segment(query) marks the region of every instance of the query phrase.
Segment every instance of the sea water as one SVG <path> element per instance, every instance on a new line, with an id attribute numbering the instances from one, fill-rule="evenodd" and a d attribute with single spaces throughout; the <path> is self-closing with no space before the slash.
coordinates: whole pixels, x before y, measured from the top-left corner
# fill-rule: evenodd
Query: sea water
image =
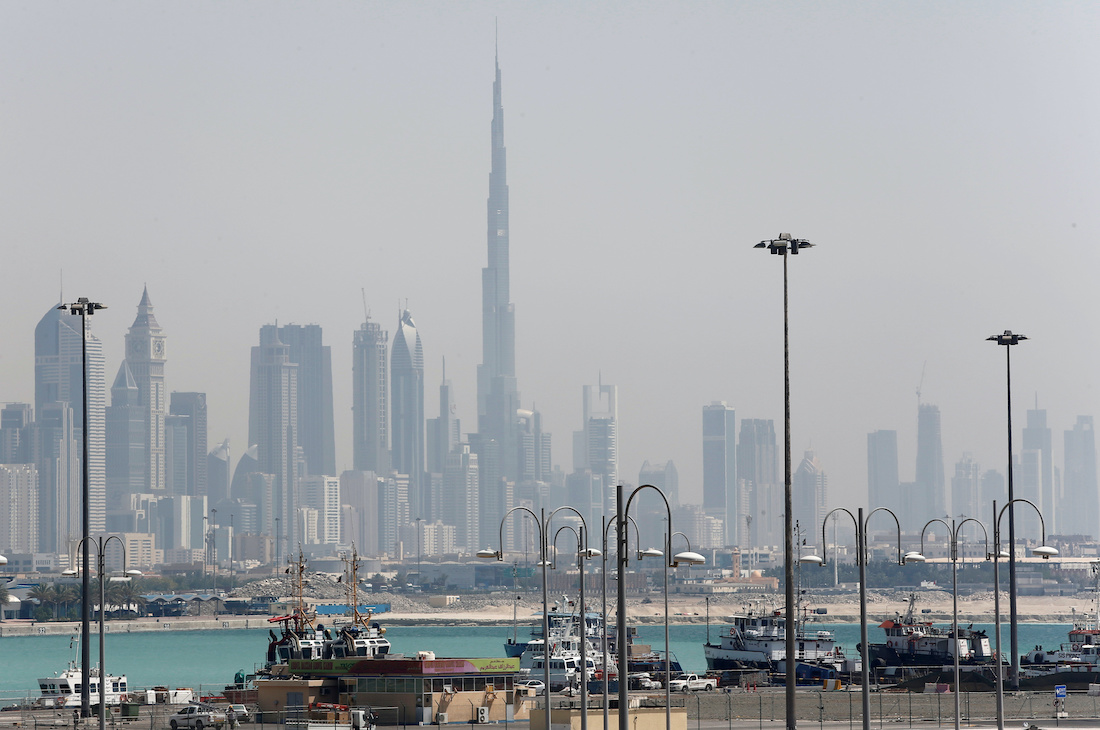
<path id="1" fill-rule="evenodd" d="M 126 674 L 131 688 L 158 686 L 187 687 L 203 692 L 220 692 L 240 669 L 250 674 L 264 660 L 269 636 L 265 629 L 173 630 L 112 634 L 106 636 L 106 669 L 109 674 Z M 67 636 L 0 637 L 0 702 L 37 695 L 37 679 L 61 672 L 71 659 L 79 662 L 79 647 Z M 504 657 L 503 643 L 514 634 L 511 626 L 391 626 L 386 634 L 392 645 L 392 652 L 415 656 L 418 650 L 434 651 L 437 657 Z M 686 671 L 705 671 L 703 648 L 708 636 L 714 644 L 727 626 L 713 621 L 708 628 L 705 624 L 673 625 L 669 629 L 671 650 Z M 1027 624 L 1019 624 L 1019 643 L 1021 654 L 1037 645 L 1054 648 L 1067 640 L 1069 624 Z M 859 624 L 811 624 L 808 630 L 831 630 L 846 653 L 854 656 L 859 639 Z M 639 625 L 637 642 L 662 650 L 664 646 L 664 624 Z M 882 632 L 875 624 L 867 629 L 871 644 L 883 641 Z M 92 664 L 98 664 L 99 650 L 97 635 L 93 632 L 91 647 Z M 1009 635 L 1007 624 L 1002 623 L 1002 650 L 1007 656 Z M 973 628 L 986 630 L 992 642 L 993 625 L 975 624 Z M 520 627 L 518 635 L 521 641 L 529 636 L 531 627 Z M 384 624 L 384 615 L 376 617 Z"/>

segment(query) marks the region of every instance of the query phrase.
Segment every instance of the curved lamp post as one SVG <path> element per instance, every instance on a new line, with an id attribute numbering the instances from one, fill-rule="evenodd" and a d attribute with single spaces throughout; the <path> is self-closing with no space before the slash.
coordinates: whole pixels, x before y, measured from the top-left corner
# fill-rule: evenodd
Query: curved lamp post
<path id="1" fill-rule="evenodd" d="M 785 634 L 785 654 L 789 659 L 795 656 L 796 650 L 794 630 L 797 620 L 795 615 L 793 526 L 790 393 L 788 287 L 787 266 L 788 254 L 797 255 L 800 250 L 815 245 L 804 239 L 795 239 L 788 233 L 782 233 L 775 239 L 762 241 L 753 247 L 767 249 L 771 254 L 783 256 L 784 366 L 785 477 L 784 486 L 784 564 L 786 629 Z M 785 704 L 786 726 L 789 730 L 796 730 L 796 688 L 793 682 L 787 681 L 785 688 Z"/>
<path id="2" fill-rule="evenodd" d="M 1011 347 L 1028 338 L 1024 335 L 1014 333 L 1010 330 L 1005 330 L 1002 334 L 990 336 L 986 339 L 1006 348 L 1006 400 L 1007 422 L 1007 495 L 1009 510 L 1009 594 L 1010 616 L 1010 681 L 1014 691 L 1019 690 L 1019 663 L 1017 609 L 1017 585 L 1015 555 L 1015 525 L 1013 503 L 1015 502 L 1013 484 L 1012 435 L 1011 400 Z"/>
<path id="3" fill-rule="evenodd" d="M 89 408 L 87 366 L 87 317 L 94 315 L 96 311 L 107 308 L 106 305 L 90 301 L 85 297 L 80 297 L 76 302 L 58 305 L 57 310 L 68 310 L 72 316 L 81 316 L 81 333 L 82 339 L 81 358 L 83 401 L 83 424 L 82 447 L 83 451 L 82 506 L 82 534 L 81 541 L 89 539 L 90 533 L 90 499 L 88 430 L 89 422 L 88 406 Z M 89 561 L 88 555 L 85 550 L 82 566 L 81 660 L 84 679 L 81 690 L 81 717 L 90 717 L 90 693 L 87 680 L 90 672 L 90 602 Z"/>
<path id="4" fill-rule="evenodd" d="M 603 620 L 602 651 L 603 673 L 603 723 L 605 730 L 609 729 L 609 702 L 608 687 L 610 662 L 609 658 L 607 634 L 607 561 L 609 550 L 609 539 L 608 530 L 619 520 L 617 515 L 608 520 L 605 516 L 603 520 L 602 561 L 602 614 Z M 627 644 L 626 636 L 618 636 L 616 646 L 618 669 L 618 681 L 623 682 L 627 680 L 625 671 L 627 666 L 628 658 L 624 653 L 624 648 Z M 633 522 L 636 536 L 640 541 L 640 531 L 635 521 L 628 517 L 628 525 Z"/>
<path id="5" fill-rule="evenodd" d="M 670 688 L 671 672 L 671 654 L 669 640 L 668 572 L 669 560 L 664 560 L 663 565 L 664 623 L 665 655 L 664 687 L 665 693 L 666 721 L 666 730 L 671 730 L 671 692 Z M 671 559 L 672 567 L 677 567 L 681 564 L 702 564 L 705 560 L 702 555 L 691 551 L 690 540 L 681 532 L 674 533 L 683 536 L 688 543 L 688 551 L 676 555 Z M 666 536 L 665 546 L 666 553 L 652 548 L 638 551 L 638 559 L 645 557 L 661 557 L 671 553 L 671 536 Z"/>
<path id="6" fill-rule="evenodd" d="M 880 511 L 887 513 L 895 520 L 898 536 L 898 565 L 904 565 L 917 559 L 907 555 L 903 557 L 901 553 L 901 534 L 900 523 L 895 513 L 887 508 L 880 507 L 871 511 L 865 518 L 863 508 L 858 508 L 856 515 L 846 508 L 835 508 L 826 514 L 822 522 L 822 552 L 826 553 L 826 525 L 830 517 L 839 512 L 843 512 L 852 518 L 855 527 L 857 547 L 856 561 L 859 571 L 860 631 L 860 644 L 862 691 L 862 721 L 864 730 L 870 730 L 870 720 L 869 648 L 867 630 L 866 565 L 868 559 L 867 536 L 867 526 L 872 515 Z M 786 662 L 787 686 L 793 686 L 792 676 L 796 675 L 794 654 L 788 652 Z M 817 564 L 821 567 L 826 567 L 827 559 L 815 555 L 801 557 L 801 562 Z M 786 630 L 788 636 L 792 636 L 794 631 L 792 623 L 788 617 Z"/>
<path id="7" fill-rule="evenodd" d="M 624 486 L 620 483 L 616 488 L 617 522 L 617 558 L 619 582 L 619 589 L 617 599 L 617 632 L 620 645 L 626 635 L 626 601 L 625 570 L 629 560 L 627 520 L 630 507 L 635 497 L 644 490 L 653 490 L 660 496 L 665 507 L 668 520 L 668 531 L 665 536 L 665 582 L 666 620 L 667 622 L 667 567 L 678 567 L 680 563 L 702 562 L 702 556 L 696 553 L 687 552 L 670 559 L 672 528 L 671 511 L 667 498 L 659 488 L 650 484 L 640 485 L 633 490 L 627 498 L 624 494 Z M 624 679 L 622 666 L 620 666 L 618 720 L 619 730 L 630 730 L 628 715 L 628 684 Z M 666 730 L 671 730 L 668 678 L 670 657 L 668 655 L 666 642 Z"/>
<path id="8" fill-rule="evenodd" d="M 550 645 L 547 582 L 547 568 L 550 564 L 548 535 L 552 518 L 557 512 L 565 510 L 571 511 L 580 518 L 584 531 L 587 532 L 587 526 L 582 514 L 573 507 L 566 505 L 557 508 L 547 515 L 544 509 L 540 510 L 541 517 L 528 507 L 522 506 L 513 507 L 506 512 L 501 521 L 499 531 L 500 551 L 489 548 L 477 551 L 477 558 L 503 560 L 503 526 L 513 513 L 518 512 L 534 520 L 538 528 L 539 562 L 542 572 L 543 636 L 543 651 L 545 706 L 545 730 L 551 730 L 550 683 L 550 662 L 549 649 Z"/>
<path id="9" fill-rule="evenodd" d="M 919 553 L 907 553 L 906 558 L 914 560 L 924 561 L 924 539 L 928 526 L 938 522 L 948 529 L 950 537 L 949 554 L 952 566 L 953 619 L 952 623 L 954 686 L 954 730 L 959 730 L 961 711 L 960 682 L 960 642 L 958 622 L 957 566 L 959 557 L 958 549 L 959 537 L 963 526 L 971 522 L 981 527 L 986 545 L 986 560 L 990 557 L 988 534 L 984 525 L 979 520 L 972 518 L 965 518 L 959 522 L 952 519 L 950 525 L 942 518 L 936 518 L 927 522 L 922 529 L 920 540 L 921 548 Z"/>
<path id="10" fill-rule="evenodd" d="M 98 717 L 100 730 L 105 730 L 106 722 L 106 705 L 108 686 L 108 677 L 105 667 L 105 636 L 104 632 L 105 612 L 105 582 L 106 578 L 105 559 L 105 547 L 112 540 L 117 541 L 122 549 L 124 573 L 128 578 L 143 575 L 139 570 L 126 570 L 126 547 L 122 539 L 116 535 L 94 537 L 90 536 L 81 539 L 77 545 L 77 551 L 84 550 L 85 565 L 87 565 L 88 551 L 88 542 L 96 549 L 99 590 L 99 706 Z M 90 702 L 90 693 L 91 675 L 85 669 L 82 675 L 82 698 L 86 692 Z M 68 568 L 62 575 L 75 575 L 77 571 Z M 81 578 L 86 584 L 88 577 L 86 572 Z"/>
<path id="11" fill-rule="evenodd" d="M 1010 561 L 1014 548 L 1010 550 L 1007 556 L 1001 549 L 1001 531 L 1000 524 L 1006 510 L 1010 513 L 1010 535 L 1012 531 L 1012 509 L 1015 503 L 1025 503 L 1031 506 L 1039 516 L 1041 527 L 1041 545 L 1032 549 L 1032 553 L 1046 559 L 1058 555 L 1058 550 L 1046 545 L 1045 522 L 1041 512 L 1035 504 L 1026 499 L 1018 498 L 1009 501 L 998 513 L 996 500 L 993 504 L 993 548 L 991 556 L 994 568 L 995 628 L 996 680 L 996 710 L 998 730 L 1004 730 L 1004 712 L 1003 679 L 1001 667 L 1000 606 L 999 581 L 999 560 L 1004 557 L 1009 557 Z M 1010 602 L 1015 599 L 1010 593 Z M 1018 655 L 1014 660 L 1018 662 Z"/>
<path id="12" fill-rule="evenodd" d="M 602 555 L 599 549 L 589 548 L 587 542 L 587 535 L 584 526 L 578 531 L 567 525 L 558 528 L 554 535 L 553 543 L 555 559 L 551 566 L 556 568 L 557 536 L 563 531 L 572 532 L 576 538 L 577 550 L 576 557 L 580 583 L 579 599 L 580 603 L 580 655 L 581 673 L 580 692 L 582 709 L 581 720 L 581 730 L 587 730 L 587 712 L 588 708 L 587 695 L 588 673 L 587 648 L 588 640 L 586 607 L 585 600 L 585 582 L 584 561 Z"/>

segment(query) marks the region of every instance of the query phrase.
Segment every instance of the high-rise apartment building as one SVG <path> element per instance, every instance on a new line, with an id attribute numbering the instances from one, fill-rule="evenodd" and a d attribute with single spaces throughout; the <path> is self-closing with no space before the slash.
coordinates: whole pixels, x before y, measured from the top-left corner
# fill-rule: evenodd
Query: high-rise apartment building
<path id="1" fill-rule="evenodd" d="M 1095 433 L 1092 416 L 1078 416 L 1073 429 L 1064 431 L 1064 502 L 1074 508 L 1064 511 L 1061 530 L 1065 534 L 1087 535 L 1096 538 L 1100 533 L 1100 493 L 1098 489 Z"/>
<path id="2" fill-rule="evenodd" d="M 67 401 L 52 401 L 37 409 L 32 439 L 33 461 L 37 469 L 39 490 L 38 505 L 38 517 L 39 551 L 68 555 L 70 546 L 82 537 L 82 491 L 81 448 L 77 440 L 72 409 Z M 103 518 L 105 530 L 106 516 L 104 512 Z"/>
<path id="3" fill-rule="evenodd" d="M 898 461 L 897 432 L 893 430 L 878 430 L 867 434 L 868 476 L 868 503 L 871 509 L 886 507 L 897 514 L 901 513 L 903 501 L 900 494 Z"/>
<path id="4" fill-rule="evenodd" d="M 741 419 L 737 451 L 738 480 L 740 493 L 738 498 L 743 506 L 741 515 L 745 521 L 745 531 L 741 533 L 740 548 L 755 548 L 782 545 L 784 523 L 783 518 L 783 486 L 778 476 L 776 438 L 773 420 Z"/>
<path id="5" fill-rule="evenodd" d="M 250 494 L 260 508 L 262 534 L 277 535 L 292 546 L 297 538 L 295 514 L 298 504 L 299 447 L 297 434 L 298 378 L 298 365 L 290 360 L 289 347 L 280 340 L 278 329 L 272 325 L 260 329 L 260 345 L 252 348 L 249 417 L 249 442 L 256 446 L 256 471 L 272 477 L 270 498 L 265 494 Z M 260 486 L 259 481 L 251 480 L 254 486 Z M 277 554 L 284 555 L 279 544 Z M 235 474 L 233 489 L 237 487 Z"/>
<path id="6" fill-rule="evenodd" d="M 264 329 L 278 330 L 278 338 L 287 348 L 289 362 L 297 364 L 297 423 L 298 443 L 304 458 L 305 473 L 315 475 L 336 475 L 331 356 L 331 349 L 322 343 L 322 328 L 318 325 L 289 325 L 265 325 Z M 261 341 L 265 337 L 261 331 Z"/>
<path id="7" fill-rule="evenodd" d="M 411 518 L 421 517 L 426 519 L 433 513 L 424 477 L 424 433 L 425 429 L 424 406 L 424 367 L 422 343 L 410 312 L 405 309 L 401 314 L 391 353 L 391 367 L 392 469 L 408 476 L 409 513 Z"/>
<path id="8" fill-rule="evenodd" d="M 38 552 L 39 541 L 38 536 L 39 513 L 38 502 L 39 491 L 37 470 L 33 464 L 0 464 L 0 548 L 9 554 Z"/>
<path id="9" fill-rule="evenodd" d="M 195 496 L 207 495 L 209 491 L 208 486 L 207 458 L 208 452 L 208 434 L 206 394 L 199 392 L 178 392 L 171 392 L 169 411 L 170 415 L 186 417 L 182 424 L 186 430 L 186 452 L 177 456 L 185 462 L 187 478 L 182 490 L 177 486 L 174 491 Z"/>
<path id="10" fill-rule="evenodd" d="M 709 515 L 724 521 L 726 545 L 739 545 L 740 531 L 743 527 L 742 506 L 739 502 L 736 463 L 736 421 L 734 409 L 727 406 L 725 402 L 715 402 L 703 407 L 702 416 L 703 464 L 703 510 Z"/>
<path id="11" fill-rule="evenodd" d="M 340 525 L 340 480 L 336 477 L 310 475 L 301 479 L 300 494 L 300 505 L 314 511 L 316 515 L 316 543 L 335 545 L 341 542 Z"/>
<path id="12" fill-rule="evenodd" d="M 126 359 L 136 385 L 145 425 L 145 479 L 144 492 L 158 495 L 166 493 L 165 418 L 167 414 L 167 392 L 165 384 L 166 346 L 166 337 L 153 312 L 153 306 L 146 287 L 139 303 L 137 315 L 125 337 Z"/>
<path id="13" fill-rule="evenodd" d="M 51 511 L 51 500 L 62 498 L 70 500 L 61 511 L 75 510 L 79 527 L 82 501 L 81 469 L 84 432 L 84 379 L 81 370 L 83 332 L 81 326 L 81 318 L 55 306 L 46 312 L 35 328 L 35 413 L 37 418 L 48 423 L 47 429 L 61 428 L 51 432 L 60 439 L 75 439 L 73 471 L 69 472 L 69 463 L 48 465 L 35 460 L 39 475 L 39 490 L 51 490 L 51 495 L 42 494 L 39 502 L 40 514 L 52 514 L 64 522 L 65 516 Z M 105 370 L 102 342 L 91 333 L 91 318 L 87 318 L 85 375 L 88 383 L 88 466 L 89 518 L 92 532 L 104 531 L 106 525 L 105 420 L 106 393 Z M 65 538 L 65 531 L 39 530 L 42 551 L 67 553 L 67 545 L 56 545 L 52 540 Z M 40 444 L 39 454 L 50 459 L 70 449 L 66 442 L 47 448 Z M 71 412 L 63 416 L 58 410 L 46 415 L 47 405 L 64 402 Z M 54 475 L 59 479 L 74 479 L 72 483 L 54 483 Z"/>
<path id="14" fill-rule="evenodd" d="M 918 434 L 915 484 L 917 493 L 912 495 L 911 506 L 913 510 L 910 514 L 914 522 L 921 525 L 932 519 L 943 516 L 947 510 L 946 489 L 941 434 L 941 418 L 938 406 L 921 403 L 918 408 Z"/>

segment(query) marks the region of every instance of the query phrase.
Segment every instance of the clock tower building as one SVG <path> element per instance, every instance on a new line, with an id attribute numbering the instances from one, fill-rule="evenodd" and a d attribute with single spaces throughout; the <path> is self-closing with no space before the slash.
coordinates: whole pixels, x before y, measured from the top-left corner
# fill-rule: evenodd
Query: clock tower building
<path id="1" fill-rule="evenodd" d="M 167 395 L 165 385 L 166 338 L 153 313 L 153 308 L 146 286 L 139 304 L 137 316 L 125 337 L 126 360 L 138 389 L 138 401 L 145 421 L 145 488 L 148 493 L 164 494 L 166 487 L 165 446 L 165 423 Z"/>

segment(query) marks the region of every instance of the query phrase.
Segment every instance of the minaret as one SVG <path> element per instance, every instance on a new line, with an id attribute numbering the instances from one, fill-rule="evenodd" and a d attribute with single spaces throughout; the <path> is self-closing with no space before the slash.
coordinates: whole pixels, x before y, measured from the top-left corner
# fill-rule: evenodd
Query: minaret
<path id="1" fill-rule="evenodd" d="M 153 313 L 153 307 L 146 286 L 138 307 L 138 313 L 125 338 L 126 346 L 126 359 L 138 389 L 139 404 L 142 405 L 145 424 L 145 488 L 148 493 L 163 494 L 166 488 L 165 465 L 165 419 L 167 408 L 167 395 L 165 387 L 166 338 Z"/>
<path id="2" fill-rule="evenodd" d="M 491 166 L 487 207 L 488 237 L 488 264 L 482 271 L 483 297 L 483 363 L 478 366 L 478 429 L 481 442 L 496 441 L 499 449 L 501 476 L 515 480 L 517 468 L 515 425 L 519 397 L 515 374 L 515 318 L 514 305 L 510 300 L 509 261 L 509 205 L 506 175 L 506 150 L 504 144 L 504 116 L 501 94 L 501 73 L 498 57 L 495 61 L 495 79 L 493 89 L 493 115 L 491 127 Z"/>

